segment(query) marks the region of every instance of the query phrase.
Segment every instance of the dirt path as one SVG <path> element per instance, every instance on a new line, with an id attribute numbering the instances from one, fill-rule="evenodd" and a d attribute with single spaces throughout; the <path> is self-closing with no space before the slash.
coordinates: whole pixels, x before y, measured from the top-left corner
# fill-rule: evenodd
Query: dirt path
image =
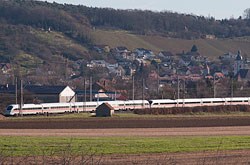
<path id="1" fill-rule="evenodd" d="M 55 136 L 72 137 L 76 136 L 87 137 L 106 137 L 110 136 L 137 137 L 171 137 L 194 136 L 224 136 L 228 135 L 232 136 L 237 135 L 246 135 L 250 136 L 250 126 L 240 126 L 242 127 L 236 126 L 238 127 L 207 127 L 185 128 L 133 128 L 105 129 L 0 129 L 0 136 L 45 136 L 43 137 L 50 136 Z"/>

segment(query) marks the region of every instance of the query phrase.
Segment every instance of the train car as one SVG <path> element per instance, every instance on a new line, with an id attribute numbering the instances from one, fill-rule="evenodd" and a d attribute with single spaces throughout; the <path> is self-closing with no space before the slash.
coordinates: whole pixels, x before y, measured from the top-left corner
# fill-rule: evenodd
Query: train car
<path id="1" fill-rule="evenodd" d="M 5 115 L 8 116 L 14 116 L 22 113 L 22 114 L 26 115 L 24 114 L 34 114 L 41 113 L 43 108 L 42 109 L 42 105 L 30 104 L 25 104 L 22 106 L 22 110 L 20 109 L 20 105 L 16 104 L 11 104 L 13 105 L 10 105 L 7 107 Z"/>
<path id="2" fill-rule="evenodd" d="M 183 99 L 172 100 L 170 99 L 152 100 L 146 101 L 148 100 L 135 100 L 121 101 L 122 100 L 115 101 L 110 101 L 88 102 L 64 103 L 55 103 L 33 104 L 24 104 L 20 110 L 20 105 L 16 104 L 9 105 L 6 110 L 5 116 L 12 116 L 21 114 L 25 115 L 34 114 L 59 113 L 85 112 L 94 112 L 98 106 L 105 102 L 109 103 L 116 111 L 121 110 L 131 110 L 135 109 L 154 108 L 160 108 L 183 107 L 206 106 L 229 105 L 250 105 L 250 97 L 236 97 L 232 98 L 205 98 Z"/>
<path id="3" fill-rule="evenodd" d="M 152 103 L 151 107 L 154 108 L 162 108 L 181 107 L 186 107 L 205 106 L 209 106 L 228 105 L 250 105 L 250 98 L 248 97 L 239 97 L 237 98 L 206 98 L 194 99 L 181 99 L 173 100 L 169 99 L 155 100 L 150 100 L 151 104 Z"/>
<path id="4" fill-rule="evenodd" d="M 125 106 L 124 104 L 125 110 L 127 110 L 140 109 L 149 108 L 149 102 L 146 100 L 129 100 L 124 102 Z"/>
<path id="5" fill-rule="evenodd" d="M 10 105 L 7 107 L 5 115 L 8 116 L 13 116 L 21 114 L 24 115 L 41 114 L 58 113 L 62 113 L 83 112 L 94 112 L 98 106 L 105 102 L 109 103 L 116 111 L 121 110 L 130 110 L 135 109 L 148 108 L 149 104 L 147 100 L 136 100 L 132 101 L 130 100 L 128 101 L 107 101 L 89 102 L 85 102 L 65 103 L 53 103 L 33 104 L 24 104 L 20 110 L 20 104 L 14 104 Z"/>
<path id="6" fill-rule="evenodd" d="M 213 106 L 222 105 L 226 105 L 226 99 L 224 98 L 202 98 L 201 101 L 201 106 Z"/>
<path id="7" fill-rule="evenodd" d="M 72 105 L 72 110 L 75 112 L 94 112 L 99 105 L 99 102 L 74 102 L 76 103 L 71 103 Z"/>
<path id="8" fill-rule="evenodd" d="M 225 98 L 226 104 L 227 105 L 250 105 L 250 97 L 242 97 L 244 98 L 240 97 L 238 98 L 234 97 L 232 98 Z"/>
<path id="9" fill-rule="evenodd" d="M 176 100 L 166 99 L 161 99 L 159 100 L 152 100 L 148 101 L 151 103 L 151 108 L 168 108 L 175 107 L 177 106 L 177 102 Z"/>

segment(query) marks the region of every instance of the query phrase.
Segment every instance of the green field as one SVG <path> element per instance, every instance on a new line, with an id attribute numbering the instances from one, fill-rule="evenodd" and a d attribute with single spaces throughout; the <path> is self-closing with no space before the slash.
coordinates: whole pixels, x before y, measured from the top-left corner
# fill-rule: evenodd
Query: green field
<path id="1" fill-rule="evenodd" d="M 250 136 L 239 136 L 217 137 L 190 137 L 156 138 L 143 138 L 139 137 L 135 138 L 119 137 L 92 138 L 72 137 L 64 138 L 66 137 L 16 137 L 2 136 L 0 139 L 0 154 L 7 156 L 11 156 L 44 155 L 48 155 L 52 156 L 61 155 L 67 153 L 75 155 L 80 155 L 83 153 L 88 155 L 93 154 L 99 155 L 100 154 L 118 154 L 141 153 L 152 153 L 175 152 L 217 151 L 222 150 L 235 150 L 250 149 Z"/>

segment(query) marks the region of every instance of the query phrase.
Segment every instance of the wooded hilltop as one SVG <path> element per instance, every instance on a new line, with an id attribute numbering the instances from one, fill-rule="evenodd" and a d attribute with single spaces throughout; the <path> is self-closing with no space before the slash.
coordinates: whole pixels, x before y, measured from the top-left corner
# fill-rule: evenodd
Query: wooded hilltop
<path id="1" fill-rule="evenodd" d="M 250 36 L 250 27 L 249 10 L 245 11 L 244 18 L 216 20 L 212 17 L 208 17 L 177 13 L 166 11 L 158 12 L 139 10 L 118 10 L 107 8 L 95 8 L 78 5 L 73 5 L 43 2 L 39 1 L 11 0 L 0 0 L 0 34 L 1 38 L 0 43 L 0 60 L 4 62 L 15 61 L 21 61 L 21 59 L 16 59 L 17 54 L 20 54 L 20 51 L 34 56 L 43 61 L 51 60 L 53 54 L 59 54 L 66 58 L 73 60 L 81 59 L 90 60 L 88 49 L 96 42 L 91 35 L 91 29 L 99 28 L 113 30 L 125 30 L 135 34 L 154 35 L 184 39 L 194 39 L 205 38 L 209 35 L 218 38 L 226 38 Z M 59 32 L 74 42 L 81 44 L 84 48 L 77 48 L 68 47 L 66 50 L 64 46 L 46 42 L 41 39 L 40 29 Z"/>

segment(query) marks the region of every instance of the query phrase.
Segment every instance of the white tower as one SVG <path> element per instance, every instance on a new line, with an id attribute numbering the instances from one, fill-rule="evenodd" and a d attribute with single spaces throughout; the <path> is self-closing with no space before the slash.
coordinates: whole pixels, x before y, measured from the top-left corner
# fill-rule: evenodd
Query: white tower
<path id="1" fill-rule="evenodd" d="M 244 61 L 241 55 L 241 51 L 239 49 L 238 54 L 235 60 L 234 65 L 234 76 L 242 69 L 244 69 Z"/>

